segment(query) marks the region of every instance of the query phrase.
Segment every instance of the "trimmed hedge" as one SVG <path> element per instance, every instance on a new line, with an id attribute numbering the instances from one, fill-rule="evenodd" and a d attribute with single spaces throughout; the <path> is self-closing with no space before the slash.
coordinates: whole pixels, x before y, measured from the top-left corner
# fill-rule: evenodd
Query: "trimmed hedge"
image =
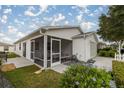
<path id="1" fill-rule="evenodd" d="M 120 88 L 124 88 L 124 62 L 114 61 L 113 60 L 112 65 L 113 73 L 116 84 L 116 86 Z"/>
<path id="2" fill-rule="evenodd" d="M 73 65 L 69 67 L 63 74 L 61 78 L 60 85 L 60 87 L 67 88 L 98 88 L 105 87 L 109 88 L 110 86 L 111 75 L 110 73 L 105 71 L 106 70 L 96 68 L 92 68 L 80 65 Z"/>
<path id="3" fill-rule="evenodd" d="M 7 55 L 8 58 L 12 58 L 21 57 L 13 52 L 8 52 Z"/>
<path id="4" fill-rule="evenodd" d="M 98 50 L 98 54 L 99 56 L 108 57 L 114 57 L 114 56 L 116 52 L 116 50 L 109 48 L 104 48 L 106 49 L 102 49 Z"/>

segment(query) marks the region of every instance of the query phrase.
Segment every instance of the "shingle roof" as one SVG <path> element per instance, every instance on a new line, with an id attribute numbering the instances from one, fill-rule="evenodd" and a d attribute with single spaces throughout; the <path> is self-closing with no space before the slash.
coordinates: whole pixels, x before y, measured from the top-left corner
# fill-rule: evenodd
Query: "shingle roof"
<path id="1" fill-rule="evenodd" d="M 62 29 L 71 29 L 75 28 L 79 29 L 79 30 L 82 34 L 83 32 L 80 28 L 79 26 L 43 26 L 37 29 L 31 33 L 20 39 L 15 42 L 16 43 L 27 39 L 27 37 L 32 35 L 33 34 L 41 32 L 39 31 L 42 30 L 49 31 L 53 30 Z"/>

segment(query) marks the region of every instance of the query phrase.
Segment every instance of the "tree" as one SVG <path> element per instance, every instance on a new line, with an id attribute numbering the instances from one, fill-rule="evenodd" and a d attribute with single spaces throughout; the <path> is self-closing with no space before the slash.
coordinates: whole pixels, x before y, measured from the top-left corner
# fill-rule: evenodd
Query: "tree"
<path id="1" fill-rule="evenodd" d="M 120 55 L 120 49 L 124 40 L 124 6 L 120 5 L 116 6 L 110 6 L 109 9 L 108 13 L 106 15 L 104 14 L 101 15 L 99 19 L 99 26 L 100 28 L 98 29 L 98 33 L 103 40 L 111 42 L 116 42 L 119 46 L 119 51 L 118 51 Z"/>

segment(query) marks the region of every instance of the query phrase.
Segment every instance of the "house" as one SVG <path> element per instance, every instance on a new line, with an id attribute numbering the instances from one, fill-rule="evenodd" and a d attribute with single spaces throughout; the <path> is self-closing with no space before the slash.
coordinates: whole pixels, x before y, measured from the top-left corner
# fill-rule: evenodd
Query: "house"
<path id="1" fill-rule="evenodd" d="M 86 61 L 91 58 L 95 57 L 97 54 L 97 41 L 98 41 L 95 33 L 91 32 L 85 33 L 82 31 L 80 27 L 74 26 L 43 26 L 30 34 L 20 39 L 14 43 L 15 45 L 15 53 L 28 59 L 34 62 L 34 63 L 43 67 L 50 67 L 69 61 L 69 60 L 72 55 L 76 55 L 78 59 L 82 61 Z"/>
<path id="2" fill-rule="evenodd" d="M 108 47 L 108 45 L 107 44 L 102 42 L 98 42 L 97 47 L 98 49 L 102 49 Z"/>
<path id="3" fill-rule="evenodd" d="M 0 42 L 0 52 L 5 52 L 3 51 L 12 52 L 14 51 L 14 46 L 10 44 L 6 43 Z"/>

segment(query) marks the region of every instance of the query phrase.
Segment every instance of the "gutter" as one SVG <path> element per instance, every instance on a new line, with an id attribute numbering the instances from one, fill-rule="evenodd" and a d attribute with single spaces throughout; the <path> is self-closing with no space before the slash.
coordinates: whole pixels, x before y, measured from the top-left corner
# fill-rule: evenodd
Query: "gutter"
<path id="1" fill-rule="evenodd" d="M 86 34 L 84 32 L 84 55 L 85 53 L 84 58 L 86 62 Z"/>

